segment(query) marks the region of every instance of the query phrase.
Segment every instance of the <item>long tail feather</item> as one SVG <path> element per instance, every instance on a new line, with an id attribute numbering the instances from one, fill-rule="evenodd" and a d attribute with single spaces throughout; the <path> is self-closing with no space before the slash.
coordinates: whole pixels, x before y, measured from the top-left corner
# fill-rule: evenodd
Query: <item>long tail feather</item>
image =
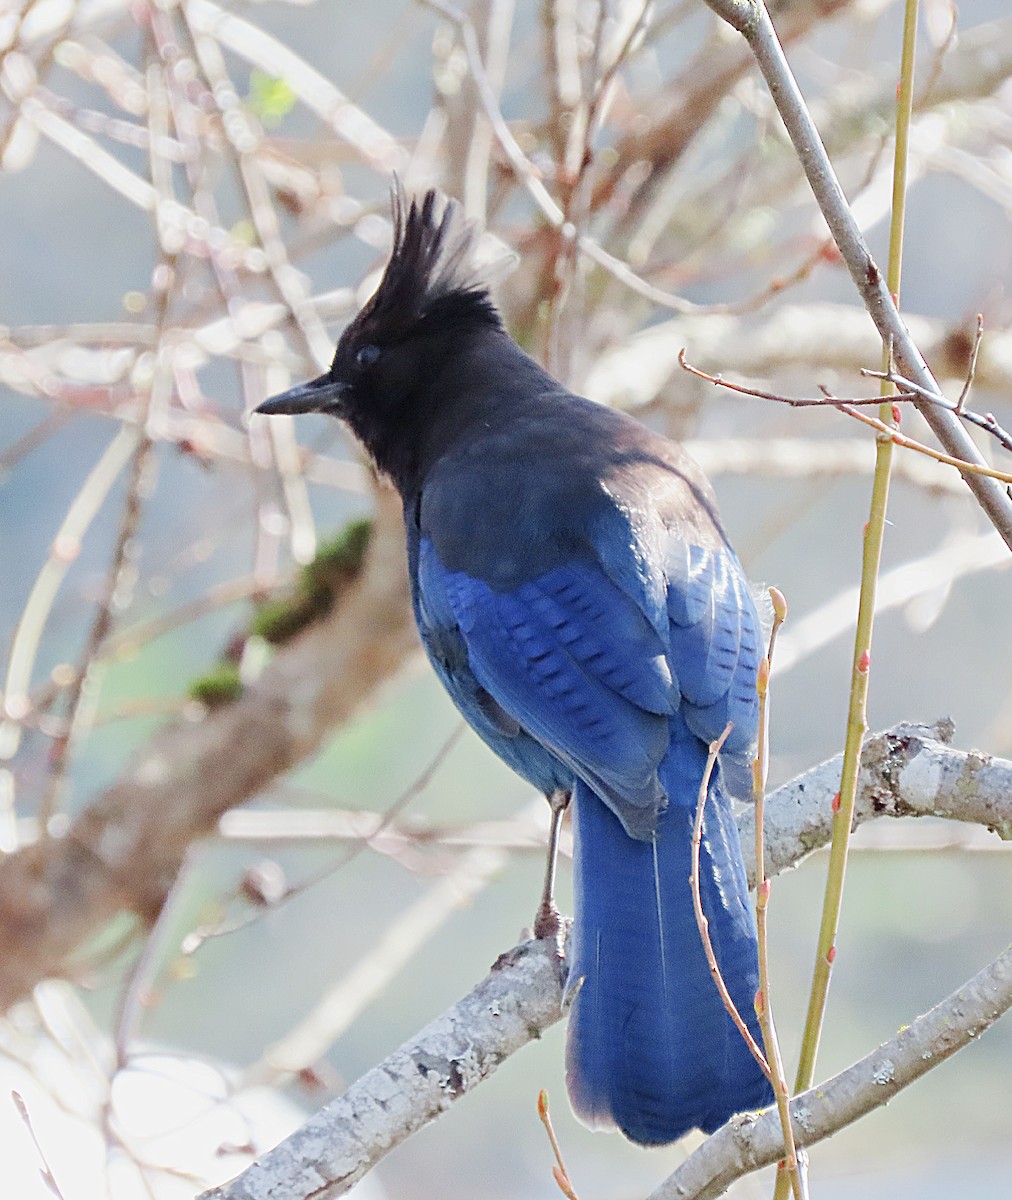
<path id="1" fill-rule="evenodd" d="M 591 1126 L 618 1126 L 631 1140 L 648 1146 L 672 1142 L 694 1127 L 711 1133 L 736 1112 L 763 1106 L 773 1101 L 769 1086 L 727 1013 L 709 973 L 693 909 L 690 885 L 692 823 L 707 750 L 688 730 L 678 729 L 661 774 L 669 799 L 652 842 L 631 839 L 608 807 L 581 783 L 575 795 L 576 917 L 571 980 L 579 989 L 570 1017 L 567 1045 L 567 1082 L 575 1112 Z M 720 970 L 739 1010 L 761 1045 L 753 1004 L 757 983 L 756 943 L 737 831 L 729 801 L 715 778 L 708 795 L 700 857 L 700 892 Z"/>

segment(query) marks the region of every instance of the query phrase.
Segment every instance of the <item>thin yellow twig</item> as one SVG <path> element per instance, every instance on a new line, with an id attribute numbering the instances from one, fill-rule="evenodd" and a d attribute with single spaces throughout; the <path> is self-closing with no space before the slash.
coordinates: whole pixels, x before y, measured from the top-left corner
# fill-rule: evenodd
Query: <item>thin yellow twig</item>
<path id="1" fill-rule="evenodd" d="M 909 441 L 894 429 L 895 407 L 891 400 L 892 384 L 882 381 L 883 402 L 878 419 L 853 410 L 849 414 L 880 430 L 876 443 L 876 462 L 869 516 L 864 533 L 861 584 L 840 789 L 835 800 L 832 838 L 820 928 L 795 1087 L 796 1091 L 804 1091 L 812 1085 L 834 961 L 857 790 L 857 780 L 864 736 L 867 728 L 867 704 L 875 608 L 890 481 L 893 445 Z M 895 304 L 899 305 L 906 189 L 909 129 L 912 109 L 918 0 L 906 0 L 897 111 L 889 256 L 886 283 Z M 892 368 L 893 348 L 891 337 L 883 340 L 883 366 L 886 371 Z M 786 1190 L 784 1173 L 779 1171 L 773 1200 L 783 1200 Z"/>
<path id="2" fill-rule="evenodd" d="M 722 976 L 708 931 L 708 919 L 703 912 L 699 880 L 699 864 L 703 816 L 711 777 L 718 755 L 733 727 L 729 722 L 719 737 L 710 743 L 708 756 L 699 790 L 692 839 L 692 863 L 690 881 L 695 915 L 709 969 L 725 1007 L 767 1079 L 771 1080 L 770 1069 L 763 1052 L 756 1042 L 739 1012 Z"/>
<path id="3" fill-rule="evenodd" d="M 556 1160 L 552 1173 L 556 1183 L 568 1200 L 579 1200 L 561 1154 L 561 1149 L 551 1119 L 548 1092 L 543 1088 L 538 1094 L 538 1115 L 545 1129 Z"/>
<path id="4" fill-rule="evenodd" d="M 679 365 L 690 374 L 713 384 L 737 393 L 787 404 L 793 407 L 820 407 L 833 408 L 873 428 L 888 441 L 954 467 L 964 473 L 979 474 L 1007 483 L 1012 483 L 1012 474 L 978 463 L 970 462 L 934 449 L 901 433 L 893 424 L 863 412 L 859 406 L 870 405 L 881 405 L 881 397 L 875 397 L 845 400 L 827 393 L 821 398 L 794 398 L 729 381 L 719 374 L 711 374 L 689 363 L 682 348 L 677 355 Z M 900 393 L 891 397 L 892 401 L 912 401 L 918 399 L 930 399 L 951 411 L 955 411 L 951 405 L 925 395 L 918 387 L 915 391 Z M 863 372 L 878 378 L 888 377 L 888 372 L 870 372 Z"/>
<path id="5" fill-rule="evenodd" d="M 979 464 L 966 461 L 929 447 L 901 433 L 892 425 L 884 421 L 845 403 L 834 402 L 834 406 L 847 415 L 867 425 L 883 435 L 883 440 L 927 456 L 941 463 L 953 466 L 963 473 L 970 473 L 984 475 L 1006 483 L 1012 483 L 1012 474 Z"/>
<path id="6" fill-rule="evenodd" d="M 769 588 L 774 611 L 774 620 L 766 656 L 760 663 L 756 685 L 759 702 L 759 725 L 756 757 L 753 761 L 753 796 L 755 804 L 755 846 L 757 893 L 756 906 L 759 982 L 756 1010 L 763 1036 L 767 1059 L 770 1065 L 771 1081 L 782 1127 L 786 1152 L 783 1168 L 789 1175 L 795 1200 L 805 1200 L 807 1193 L 806 1181 L 796 1145 L 790 1115 L 790 1094 L 773 1016 L 768 957 L 767 914 L 772 885 L 765 872 L 764 819 L 765 792 L 768 760 L 769 682 L 772 658 L 778 632 L 786 617 L 787 607 L 783 594 L 777 588 Z"/>

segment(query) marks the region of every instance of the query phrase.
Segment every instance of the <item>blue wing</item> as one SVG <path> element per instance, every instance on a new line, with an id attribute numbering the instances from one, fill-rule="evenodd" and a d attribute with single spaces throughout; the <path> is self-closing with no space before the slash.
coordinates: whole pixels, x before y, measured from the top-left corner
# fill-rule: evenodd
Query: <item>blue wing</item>
<path id="1" fill-rule="evenodd" d="M 674 541 L 669 547 L 667 601 L 671 663 L 683 696 L 682 714 L 690 730 L 706 743 L 718 738 L 729 721 L 733 727 L 724 745 L 722 760 L 729 769 L 726 781 L 735 795 L 750 795 L 750 760 L 754 750 L 758 726 L 758 700 L 755 683 L 759 659 L 760 629 L 754 602 L 736 556 L 726 545 L 714 550 Z"/>
<path id="2" fill-rule="evenodd" d="M 673 546 L 667 589 L 667 622 L 651 619 L 656 607 L 634 570 L 614 571 L 615 554 L 575 559 L 502 591 L 464 572 L 447 570 L 431 540 L 420 538 L 413 552 L 416 615 L 430 658 L 461 711 L 484 740 L 515 769 L 546 792 L 581 779 L 607 803 L 634 837 L 649 836 L 666 799 L 657 774 L 670 742 L 669 720 L 680 708 L 691 731 L 706 742 L 719 735 L 728 719 L 736 726 L 727 744 L 729 753 L 746 753 L 755 738 L 756 623 L 753 605 L 734 555 L 722 545 L 718 551 Z"/>

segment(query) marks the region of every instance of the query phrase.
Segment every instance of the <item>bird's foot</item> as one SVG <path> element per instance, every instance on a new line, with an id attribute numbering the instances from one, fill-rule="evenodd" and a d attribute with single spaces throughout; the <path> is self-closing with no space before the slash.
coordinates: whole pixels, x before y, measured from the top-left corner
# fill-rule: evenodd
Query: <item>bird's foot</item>
<path id="1" fill-rule="evenodd" d="M 563 921 L 561 914 L 553 899 L 549 898 L 544 898 L 539 906 L 533 922 L 533 938 L 540 940 L 557 937 L 562 929 Z"/>
<path id="2" fill-rule="evenodd" d="M 534 919 L 533 935 L 536 939 L 555 943 L 557 958 L 564 958 L 565 923 L 554 901 L 555 878 L 559 839 L 563 818 L 571 800 L 571 790 L 558 789 L 546 796 L 552 812 L 547 851 L 546 871 L 541 902 Z"/>
<path id="3" fill-rule="evenodd" d="M 552 900 L 543 900 L 535 916 L 533 927 L 533 938 L 548 943 L 555 958 L 561 962 L 565 957 L 565 941 L 567 933 L 567 923 Z"/>

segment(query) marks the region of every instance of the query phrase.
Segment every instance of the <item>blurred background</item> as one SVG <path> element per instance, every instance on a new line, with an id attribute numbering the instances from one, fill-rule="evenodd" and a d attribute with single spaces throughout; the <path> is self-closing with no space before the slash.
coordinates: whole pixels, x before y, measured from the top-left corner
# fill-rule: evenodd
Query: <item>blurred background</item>
<path id="1" fill-rule="evenodd" d="M 0 9 L 0 553 L 0 642 L 7 647 L 0 753 L 0 903 L 12 945 L 42 946 L 49 935 L 4 904 L 4 871 L 125 806 L 166 729 L 180 751 L 220 729 L 329 620 L 361 566 L 362 518 L 393 537 L 396 514 L 341 429 L 323 418 L 248 423 L 246 414 L 269 394 L 325 368 L 335 337 L 373 288 L 389 248 L 391 172 L 411 191 L 435 184 L 456 195 L 518 264 L 495 285 L 510 332 L 572 387 L 688 441 L 714 482 L 730 534 L 752 579 L 784 591 L 791 609 L 774 668 L 771 786 L 841 749 L 874 435 L 835 410 L 797 409 L 716 389 L 680 371 L 676 359 L 785 395 L 873 396 L 881 352 L 744 45 L 699 1 L 473 0 L 464 13 L 441 3 L 253 3 L 32 0 Z M 530 922 L 540 886 L 545 807 L 466 730 L 406 632 L 398 571 L 377 583 L 400 614 L 390 629 L 339 632 L 377 640 L 375 659 L 308 743 L 205 817 L 173 880 L 151 871 L 152 898 L 76 895 L 71 872 L 51 895 L 83 914 L 75 940 L 53 961 L 74 983 L 10 983 L 0 1035 L 0 1193 L 43 1196 L 33 1131 L 65 1198 L 193 1195 L 197 1180 L 226 1177 L 465 993 Z M 985 330 L 968 407 L 1012 428 L 1012 19 L 1003 0 L 922 0 L 902 310 L 948 396 L 961 393 L 980 312 Z M 1008 555 L 953 469 L 898 451 L 886 537 L 869 709 L 870 728 L 951 716 L 957 746 L 1012 757 L 1012 581 Z M 852 863 L 818 1075 L 839 1071 L 947 994 L 1007 945 L 1012 924 L 1012 861 L 996 836 L 923 821 L 862 830 Z M 685 1144 L 650 1153 L 578 1126 L 565 1103 L 560 1026 L 378 1166 L 367 1186 L 388 1196 L 554 1196 L 551 1155 L 534 1107 L 543 1087 L 580 1197 L 645 1195 L 687 1154 Z M 881 1110 L 811 1151 L 813 1196 L 1008 1196 L 1012 1034 L 1006 1021 Z M 770 10 L 875 255 L 885 261 L 901 9 L 893 0 L 783 0 Z M 824 886 L 824 856 L 774 881 L 771 915 L 774 1003 L 789 1073 L 795 1067 Z M 977 429 L 981 453 L 1008 472 L 1012 455 Z M 770 1195 L 766 1175 L 737 1184 L 733 1196 Z M 273 1046 L 296 1030 L 303 1036 L 281 1070 Z M 922 419 L 905 409 L 904 432 L 931 441 Z M 580 253 L 558 231 L 563 219 L 585 240 Z M 4 1097 L 23 1094 L 31 1130 Z M 168 895 L 152 935 L 129 912 L 153 917 Z"/>

